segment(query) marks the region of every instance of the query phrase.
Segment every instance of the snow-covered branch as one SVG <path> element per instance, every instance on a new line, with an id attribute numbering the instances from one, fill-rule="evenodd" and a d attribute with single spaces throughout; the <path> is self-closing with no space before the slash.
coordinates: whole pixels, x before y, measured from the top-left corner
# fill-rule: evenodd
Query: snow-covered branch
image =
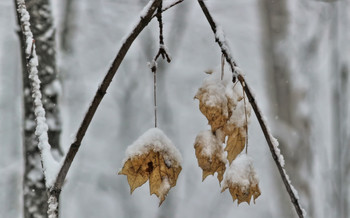
<path id="1" fill-rule="evenodd" d="M 233 59 L 224 34 L 221 27 L 217 25 L 217 24 L 212 17 L 206 5 L 203 0 L 197 0 L 210 25 L 215 35 L 216 41 L 220 47 L 222 52 L 230 66 L 234 77 L 237 77 L 241 84 L 244 90 L 255 113 L 265 137 L 273 158 L 275 162 L 283 181 L 292 202 L 299 217 L 302 218 L 305 216 L 305 211 L 301 206 L 297 192 L 291 184 L 291 182 L 284 168 L 284 160 L 282 155 L 281 155 L 277 140 L 273 137 L 267 125 L 263 115 L 261 111 L 256 102 L 255 97 L 237 66 L 237 65 Z"/>
<path id="2" fill-rule="evenodd" d="M 54 190 L 59 191 L 62 187 L 67 174 L 73 160 L 80 147 L 82 141 L 93 117 L 109 86 L 113 78 L 125 56 L 133 42 L 137 38 L 139 34 L 148 24 L 152 19 L 152 17 L 160 4 L 162 0 L 151 0 L 144 8 L 139 16 L 139 20 L 132 30 L 124 39 L 116 57 L 102 82 L 97 91 L 81 124 L 77 133 L 74 141 L 71 145 L 65 158 L 62 166 L 53 187 Z"/>
<path id="3" fill-rule="evenodd" d="M 47 188 L 50 188 L 55 180 L 59 169 L 59 164 L 53 157 L 51 153 L 51 147 L 48 141 L 48 127 L 45 116 L 45 112 L 41 98 L 42 98 L 40 87 L 41 82 L 38 76 L 38 58 L 36 54 L 35 43 L 30 27 L 30 17 L 25 5 L 25 0 L 16 0 L 16 6 L 18 17 L 20 23 L 22 36 L 25 43 L 26 64 L 29 77 L 31 85 L 31 89 L 34 106 L 34 111 L 36 119 L 36 129 L 35 134 L 38 138 L 39 141 L 38 146 L 41 153 L 42 164 Z"/>

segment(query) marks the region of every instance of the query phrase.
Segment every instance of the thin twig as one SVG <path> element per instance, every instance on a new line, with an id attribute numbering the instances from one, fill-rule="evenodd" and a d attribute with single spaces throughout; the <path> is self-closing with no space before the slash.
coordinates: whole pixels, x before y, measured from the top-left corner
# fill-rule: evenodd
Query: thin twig
<path id="1" fill-rule="evenodd" d="M 158 7 L 162 0 L 152 0 L 153 2 L 148 8 L 146 13 L 141 16 L 139 22 L 129 34 L 125 41 L 120 48 L 116 57 L 97 91 L 89 108 L 82 122 L 76 135 L 75 141 L 71 145 L 65 158 L 54 185 L 53 189 L 60 190 L 63 185 L 65 179 L 72 162 L 81 144 L 82 139 L 83 139 L 93 117 L 113 78 L 125 56 L 134 40 L 136 39 L 139 34 L 148 24 L 150 22 L 155 11 Z"/>
<path id="2" fill-rule="evenodd" d="M 208 9 L 203 0 L 197 0 L 210 25 L 215 35 L 216 41 L 219 45 L 223 54 L 226 58 L 227 62 L 230 64 L 233 75 L 233 78 L 237 77 L 241 84 L 255 113 L 264 135 L 271 152 L 273 158 L 281 176 L 283 182 L 286 188 L 292 202 L 299 217 L 302 218 L 304 217 L 304 211 L 301 206 L 299 200 L 296 193 L 292 190 L 292 186 L 289 180 L 285 170 L 283 167 L 279 157 L 276 150 L 279 149 L 274 146 L 273 140 L 275 141 L 270 132 L 263 118 L 262 112 L 261 112 L 251 91 L 243 76 L 239 73 L 238 73 L 236 69 L 237 65 L 234 61 L 227 45 L 226 41 L 222 41 L 217 35 L 217 25 L 213 19 Z"/>

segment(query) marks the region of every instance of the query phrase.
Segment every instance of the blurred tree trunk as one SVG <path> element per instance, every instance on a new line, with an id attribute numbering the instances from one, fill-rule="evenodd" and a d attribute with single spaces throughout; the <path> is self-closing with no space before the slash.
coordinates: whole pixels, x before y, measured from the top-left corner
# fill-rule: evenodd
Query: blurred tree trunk
<path id="1" fill-rule="evenodd" d="M 264 0 L 260 2 L 260 7 L 262 18 L 262 23 L 265 64 L 265 71 L 267 74 L 267 83 L 270 99 L 270 106 L 276 121 L 275 126 L 277 137 L 280 142 L 280 146 L 286 160 L 286 169 L 292 180 L 293 184 L 299 192 L 305 208 L 309 217 L 313 217 L 313 204 L 311 190 L 311 185 L 308 177 L 304 175 L 305 171 L 312 175 L 312 154 L 310 144 L 310 118 L 300 113 L 300 108 L 301 104 L 305 103 L 305 91 L 293 85 L 296 74 L 292 72 L 290 48 L 287 42 L 288 38 L 289 15 L 288 10 L 288 5 L 286 0 L 274 1 L 276 0 Z M 280 207 L 283 211 L 283 214 L 289 214 L 293 217 L 293 212 L 291 212 L 289 204 L 285 204 L 288 200 L 284 190 L 281 195 L 283 195 Z M 295 135 L 291 141 L 290 135 Z"/>
<path id="2" fill-rule="evenodd" d="M 334 143 L 333 147 L 334 151 L 333 155 L 335 166 L 334 186 L 332 191 L 333 195 L 334 208 L 338 213 L 338 218 L 346 218 L 350 216 L 349 205 L 349 184 L 350 180 L 349 176 L 350 156 L 349 117 L 349 82 L 350 46 L 348 45 L 350 38 L 348 30 L 350 24 L 349 7 L 349 2 L 345 1 L 334 3 L 331 35 L 332 43 L 332 66 L 333 98 L 332 104 L 333 108 L 333 138 Z"/>
<path id="3" fill-rule="evenodd" d="M 38 68 L 41 81 L 42 99 L 46 112 L 46 116 L 49 128 L 48 134 L 50 143 L 52 147 L 52 152 L 57 159 L 62 155 L 62 151 L 60 147 L 60 142 L 61 124 L 58 106 L 58 102 L 61 89 L 60 83 L 57 77 L 56 62 L 55 37 L 55 31 L 51 7 L 49 0 L 26 0 L 26 6 L 30 15 L 31 29 L 34 36 L 39 64 Z M 40 153 L 37 145 L 38 143 L 35 134 L 35 118 L 30 86 L 26 67 L 25 55 L 23 49 L 21 49 L 22 54 L 23 76 L 23 104 L 24 108 L 23 127 L 23 132 L 24 171 L 23 186 L 24 218 L 30 218 L 47 217 L 47 192 L 45 185 L 44 177 L 42 171 Z M 25 45 L 20 36 L 22 48 Z"/>
<path id="4" fill-rule="evenodd" d="M 74 31 L 76 27 L 75 26 L 75 17 L 76 15 L 75 4 L 74 0 L 66 0 L 65 3 L 63 18 L 61 35 L 60 46 L 64 52 L 68 53 L 72 52 L 73 47 L 72 42 Z"/>

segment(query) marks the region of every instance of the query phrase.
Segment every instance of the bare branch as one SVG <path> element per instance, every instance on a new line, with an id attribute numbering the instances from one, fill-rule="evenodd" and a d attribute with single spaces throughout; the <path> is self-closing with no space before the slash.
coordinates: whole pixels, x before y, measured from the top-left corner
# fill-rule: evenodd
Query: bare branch
<path id="1" fill-rule="evenodd" d="M 291 200 L 299 217 L 302 218 L 305 216 L 305 212 L 302 208 L 300 204 L 299 199 L 295 190 L 292 186 L 288 176 L 285 170 L 282 165 L 278 147 L 277 147 L 275 138 L 271 134 L 263 117 L 262 113 L 257 104 L 255 98 L 250 89 L 244 78 L 237 69 L 237 65 L 234 61 L 231 54 L 226 42 L 222 34 L 223 33 L 218 33 L 218 26 L 212 17 L 208 9 L 203 0 L 197 0 L 210 25 L 215 35 L 216 42 L 218 43 L 224 56 L 231 67 L 234 78 L 237 76 L 241 84 L 242 85 L 250 103 L 252 106 L 262 130 L 265 137 L 273 158 L 278 169 Z"/>
<path id="2" fill-rule="evenodd" d="M 119 50 L 117 55 L 101 84 L 97 91 L 91 104 L 82 122 L 76 135 L 75 141 L 71 145 L 66 156 L 55 183 L 53 189 L 56 190 L 60 190 L 63 185 L 65 179 L 72 162 L 81 144 L 82 139 L 83 139 L 93 117 L 113 78 L 120 65 L 133 42 L 137 37 L 142 30 L 146 27 L 151 20 L 154 13 L 158 7 L 162 0 L 151 0 L 144 10 L 143 14 L 141 16 L 139 21 L 132 31 L 127 35 L 126 39 Z"/>

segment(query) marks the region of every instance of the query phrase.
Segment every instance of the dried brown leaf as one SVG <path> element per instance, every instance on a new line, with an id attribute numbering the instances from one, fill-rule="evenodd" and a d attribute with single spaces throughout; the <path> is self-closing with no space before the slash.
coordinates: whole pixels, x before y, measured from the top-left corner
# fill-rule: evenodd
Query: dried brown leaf
<path id="1" fill-rule="evenodd" d="M 202 176 L 202 181 L 204 181 L 207 176 L 212 175 L 216 172 L 218 173 L 217 177 L 220 184 L 222 180 L 224 173 L 226 169 L 226 161 L 224 157 L 224 152 L 219 140 L 210 132 L 212 131 L 206 131 L 207 137 L 210 133 L 212 138 L 205 139 L 203 134 L 199 134 L 196 139 L 195 145 L 194 145 L 196 157 L 197 157 L 199 167 L 201 167 L 203 171 Z M 203 150 L 208 148 L 207 146 L 211 146 L 209 147 L 210 152 Z"/>
<path id="2" fill-rule="evenodd" d="M 200 110 L 205 117 L 207 118 L 208 122 L 211 127 L 212 131 L 214 132 L 221 127 L 223 127 L 226 123 L 228 119 L 228 115 L 227 102 L 226 96 L 222 93 L 217 93 L 217 90 L 206 89 L 204 88 L 200 88 L 195 98 L 199 100 L 199 106 Z"/>
<path id="3" fill-rule="evenodd" d="M 232 197 L 233 201 L 238 200 L 238 204 L 246 201 L 249 205 L 253 196 L 254 204 L 256 198 L 258 198 L 261 194 L 258 183 L 259 183 L 259 180 L 254 169 L 252 161 L 250 157 L 245 154 L 241 154 L 231 163 L 229 167 L 226 171 L 224 181 L 223 180 L 222 192 L 228 189 Z"/>
<path id="4" fill-rule="evenodd" d="M 182 169 L 179 164 L 173 164 L 172 166 L 168 166 L 165 161 L 163 155 L 159 152 L 154 152 L 153 150 L 149 150 L 148 153 L 143 154 L 134 156 L 126 161 L 122 169 L 118 174 L 127 176 L 128 183 L 130 187 L 131 193 L 138 187 L 142 186 L 149 179 L 150 193 L 151 195 L 154 194 L 160 199 L 160 205 L 161 205 L 170 189 L 170 188 L 175 186 L 178 176 Z"/>

